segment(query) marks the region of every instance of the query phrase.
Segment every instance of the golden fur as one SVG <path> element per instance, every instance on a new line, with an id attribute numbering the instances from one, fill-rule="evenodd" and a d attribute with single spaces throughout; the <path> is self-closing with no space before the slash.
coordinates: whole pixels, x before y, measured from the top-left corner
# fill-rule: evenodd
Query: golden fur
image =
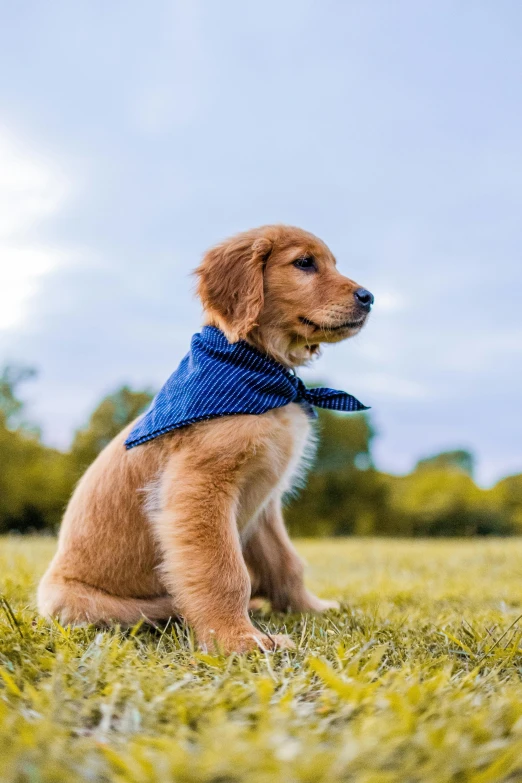
<path id="1" fill-rule="evenodd" d="M 263 634 L 252 624 L 248 614 L 249 600 L 258 596 L 269 599 L 276 610 L 319 611 L 335 605 L 309 594 L 303 583 L 303 566 L 288 537 L 281 514 L 281 498 L 297 479 L 311 434 L 309 420 L 299 405 L 292 404 L 263 414 L 217 418 L 171 432 L 128 451 L 123 446 L 131 424 L 107 446 L 82 477 L 65 512 L 56 555 L 39 585 L 38 603 L 41 614 L 58 617 L 62 623 L 135 624 L 141 617 L 154 622 L 174 615 L 183 616 L 194 629 L 201 646 L 229 651 L 293 646 L 288 637 Z M 353 295 L 359 286 L 338 272 L 332 253 L 320 239 L 295 227 L 267 226 L 240 234 L 208 251 L 196 272 L 206 323 L 220 327 L 231 342 L 244 338 L 288 367 L 303 365 L 317 352 L 320 342 L 336 342 L 358 332 L 368 315 Z M 313 260 L 313 268 L 302 268 L 303 260 Z"/>

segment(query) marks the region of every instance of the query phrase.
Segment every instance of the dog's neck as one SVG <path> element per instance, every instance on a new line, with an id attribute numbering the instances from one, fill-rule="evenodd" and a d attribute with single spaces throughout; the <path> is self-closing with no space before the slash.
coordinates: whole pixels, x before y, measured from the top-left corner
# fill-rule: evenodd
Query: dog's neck
<path id="1" fill-rule="evenodd" d="M 303 344 L 301 340 L 292 338 L 292 336 L 275 327 L 265 326 L 261 327 L 255 326 L 244 338 L 238 337 L 237 333 L 216 313 L 205 312 L 204 325 L 217 327 L 223 332 L 229 342 L 233 343 L 242 338 L 261 352 L 267 355 L 284 366 L 290 369 L 308 364 L 319 355 L 320 349 L 319 344 Z"/>
<path id="2" fill-rule="evenodd" d="M 283 333 L 278 328 L 264 327 L 256 327 L 247 335 L 246 340 L 256 348 L 290 369 L 306 365 L 319 355 L 319 344 L 304 344 L 299 339 Z"/>

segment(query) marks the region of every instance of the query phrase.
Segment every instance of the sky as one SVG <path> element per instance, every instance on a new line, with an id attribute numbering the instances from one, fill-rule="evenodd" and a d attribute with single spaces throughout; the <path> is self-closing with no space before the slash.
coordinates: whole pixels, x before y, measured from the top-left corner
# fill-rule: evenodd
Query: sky
<path id="1" fill-rule="evenodd" d="M 65 448 L 101 398 L 124 383 L 159 388 L 185 353 L 201 318 L 191 273 L 207 247 L 238 231 L 272 222 L 296 224 L 322 237 L 333 250 L 342 271 L 375 293 L 375 308 L 368 325 L 357 338 L 325 349 L 321 359 L 301 375 L 347 390 L 372 407 L 377 467 L 397 474 L 410 470 L 417 459 L 443 449 L 469 448 L 477 455 L 477 478 L 484 486 L 522 469 L 522 5 L 516 0 L 342 0 L 245 3 L 238 0 L 165 2 L 83 0 L 15 3 L 0 0 L 0 361 L 36 366 L 39 374 L 24 390 L 30 418 L 41 425 L 45 442 Z"/>

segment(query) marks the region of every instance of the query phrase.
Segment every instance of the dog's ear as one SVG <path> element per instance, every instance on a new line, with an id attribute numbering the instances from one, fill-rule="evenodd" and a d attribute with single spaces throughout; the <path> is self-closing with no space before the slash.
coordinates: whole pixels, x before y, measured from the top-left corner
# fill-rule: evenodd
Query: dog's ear
<path id="1" fill-rule="evenodd" d="M 225 328 L 228 338 L 233 342 L 245 338 L 256 324 L 264 302 L 264 268 L 272 249 L 273 243 L 270 237 L 255 235 L 251 232 L 247 232 L 222 243 L 209 250 L 196 270 L 198 281 L 198 292 L 205 310 L 218 318 Z"/>

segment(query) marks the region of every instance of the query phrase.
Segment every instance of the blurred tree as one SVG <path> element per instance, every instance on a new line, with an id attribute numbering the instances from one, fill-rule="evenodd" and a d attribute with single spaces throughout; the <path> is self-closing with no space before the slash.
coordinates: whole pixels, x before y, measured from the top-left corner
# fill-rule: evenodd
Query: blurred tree
<path id="1" fill-rule="evenodd" d="M 21 425 L 21 415 L 23 410 L 24 404 L 17 396 L 19 386 L 25 381 L 35 377 L 36 373 L 34 368 L 16 365 L 5 365 L 0 374 L 0 414 L 6 427 L 15 427 Z"/>
<path id="2" fill-rule="evenodd" d="M 450 470 L 459 470 L 465 473 L 472 478 L 474 474 L 475 460 L 473 455 L 468 450 L 454 450 L 452 451 L 447 451 L 419 460 L 416 466 L 416 470 L 427 468 L 431 469 Z"/>
<path id="3" fill-rule="evenodd" d="M 512 524 L 495 502 L 491 491 L 479 489 L 468 474 L 452 465 L 446 469 L 439 467 L 435 459 L 431 465 L 424 464 L 412 473 L 403 477 L 389 477 L 390 492 L 389 496 L 391 515 L 394 520 L 398 534 L 418 536 L 442 536 L 505 535 L 512 532 Z"/>
<path id="4" fill-rule="evenodd" d="M 0 531 L 15 529 L 25 532 L 34 529 L 52 528 L 58 523 L 71 486 L 67 466 L 67 456 L 56 450 L 45 447 L 41 442 L 38 431 L 30 429 L 22 420 L 23 404 L 17 395 L 19 384 L 35 376 L 35 371 L 29 368 L 7 366 L 0 372 Z"/>
<path id="5" fill-rule="evenodd" d="M 73 469 L 77 476 L 81 474 L 109 442 L 125 427 L 130 423 L 146 409 L 153 398 L 153 393 L 149 390 L 137 391 L 130 389 L 127 385 L 104 398 L 93 412 L 86 427 L 76 432 L 71 449 L 71 457 Z"/>
<path id="6" fill-rule="evenodd" d="M 522 535 L 522 474 L 508 477 L 499 482 L 491 491 L 494 498 L 496 507 L 500 508 L 505 516 L 510 520 L 516 533 Z"/>
<path id="7" fill-rule="evenodd" d="M 19 431 L 10 431 L 0 425 L 0 453 L 1 457 L 0 478 L 0 531 L 16 529 L 22 532 L 47 528 L 53 529 L 58 525 L 71 489 L 71 483 L 67 455 L 42 445 L 36 436 Z"/>
<path id="8" fill-rule="evenodd" d="M 355 414 L 348 416 L 321 410 L 319 414 L 319 421 L 318 434 L 319 440 L 317 454 L 315 462 L 315 472 L 322 473 L 334 472 L 339 469 L 343 470 L 347 468 L 365 470 L 374 467 L 371 452 L 371 445 L 375 435 L 367 414 Z"/>

